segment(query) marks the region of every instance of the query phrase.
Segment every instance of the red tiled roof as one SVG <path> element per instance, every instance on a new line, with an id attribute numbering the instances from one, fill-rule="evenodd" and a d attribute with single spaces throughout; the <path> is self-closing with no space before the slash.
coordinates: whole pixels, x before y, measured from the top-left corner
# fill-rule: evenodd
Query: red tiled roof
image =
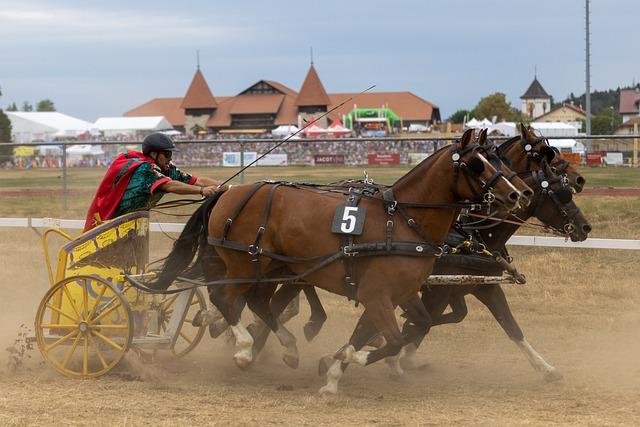
<path id="1" fill-rule="evenodd" d="M 285 95 L 275 94 L 244 94 L 234 98 L 233 105 L 230 110 L 230 114 L 254 114 L 277 113 Z"/>
<path id="2" fill-rule="evenodd" d="M 176 97 L 172 98 L 156 98 L 146 103 L 132 109 L 124 113 L 123 116 L 128 117 L 151 116 L 163 116 L 174 126 L 184 126 L 185 120 L 184 110 L 180 106 L 183 101 L 183 97 Z"/>
<path id="3" fill-rule="evenodd" d="M 360 108 L 378 108 L 387 107 L 399 116 L 404 121 L 425 121 L 434 119 L 440 120 L 438 107 L 411 93 L 412 92 L 369 92 L 359 95 L 356 93 L 344 93 L 330 94 L 331 104 L 328 108 L 328 110 L 352 97 L 356 97 L 337 109 L 331 114 L 335 117 L 340 117 L 350 112 L 356 105 Z M 436 117 L 433 116 L 436 111 Z"/>
<path id="4" fill-rule="evenodd" d="M 269 113 L 276 114 L 274 125 L 298 124 L 298 106 L 299 95 L 293 90 L 277 82 L 265 80 L 264 81 L 286 95 L 272 94 L 247 94 L 230 97 L 217 97 L 217 109 L 207 123 L 207 127 L 222 128 L 231 126 L 231 114 L 259 114 Z M 405 121 L 418 121 L 422 122 L 440 120 L 440 115 L 438 107 L 409 92 L 380 92 L 366 93 L 359 95 L 355 93 L 345 93 L 327 94 L 327 108 L 330 109 L 352 97 L 358 96 L 337 109 L 330 115 L 330 119 L 340 119 L 342 115 L 350 112 L 356 104 L 362 108 L 379 108 L 385 106 L 391 109 Z M 184 126 L 185 122 L 184 98 L 157 98 L 125 113 L 124 116 L 141 116 L 160 115 L 164 116 L 175 126 Z"/>
<path id="5" fill-rule="evenodd" d="M 626 89 L 624 90 L 620 90 L 620 101 L 619 110 L 620 114 L 639 113 L 638 105 L 638 101 L 640 100 L 640 90 L 634 89 Z"/>
<path id="6" fill-rule="evenodd" d="M 199 69 L 197 69 L 180 108 L 187 109 L 212 109 L 217 107 L 217 103 L 204 77 Z"/>
<path id="7" fill-rule="evenodd" d="M 312 65 L 311 65 L 303 83 L 295 103 L 298 106 L 328 106 L 331 102 L 317 73 Z"/>

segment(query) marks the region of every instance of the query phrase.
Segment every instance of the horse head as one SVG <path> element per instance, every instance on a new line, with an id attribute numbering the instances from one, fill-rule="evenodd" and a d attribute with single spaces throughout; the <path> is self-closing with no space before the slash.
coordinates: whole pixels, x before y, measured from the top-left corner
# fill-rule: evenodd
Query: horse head
<path id="1" fill-rule="evenodd" d="M 482 129 L 475 142 L 479 145 L 478 149 L 482 154 L 492 165 L 496 170 L 501 171 L 506 178 L 520 191 L 521 195 L 520 204 L 525 207 L 529 205 L 534 194 L 533 190 L 519 177 L 517 173 L 511 170 L 509 162 L 498 155 L 497 146 L 488 140 L 487 135 L 487 129 Z"/>
<path id="2" fill-rule="evenodd" d="M 550 146 L 546 138 L 536 135 L 532 129 L 521 123 L 520 126 L 521 135 L 505 142 L 500 146 L 499 151 L 502 157 L 509 157 L 514 170 L 518 171 L 539 170 L 541 160 L 546 159 L 550 167 L 556 171 L 559 175 L 565 175 L 568 179 L 572 189 L 576 192 L 581 192 L 586 182 L 585 178 L 568 162 L 556 148 Z"/>
<path id="3" fill-rule="evenodd" d="M 572 241 L 584 241 L 593 229 L 573 200 L 573 190 L 570 185 L 569 180 L 565 175 L 556 173 L 545 157 L 540 161 L 540 169 L 532 172 L 528 180 L 536 192 L 535 203 L 530 206 L 530 213 L 551 228 L 570 237 Z"/>
<path id="4" fill-rule="evenodd" d="M 495 166 L 482 154 L 483 150 L 481 146 L 473 143 L 473 129 L 465 132 L 459 142 L 451 144 L 450 159 L 454 167 L 454 190 L 461 199 L 476 200 L 480 199 L 485 202 L 497 201 L 503 205 L 505 209 L 510 210 L 518 208 L 522 194 L 507 178 L 512 172 L 501 162 Z"/>

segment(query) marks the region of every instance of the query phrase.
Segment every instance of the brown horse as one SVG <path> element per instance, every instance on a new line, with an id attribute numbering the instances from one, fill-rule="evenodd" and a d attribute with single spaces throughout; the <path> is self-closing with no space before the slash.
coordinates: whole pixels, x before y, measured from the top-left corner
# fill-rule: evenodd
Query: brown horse
<path id="1" fill-rule="evenodd" d="M 197 234 L 208 221 L 207 241 L 214 246 L 226 269 L 226 280 L 211 288 L 212 301 L 222 313 L 235 336 L 238 349 L 233 359 L 242 368 L 252 361 L 252 338 L 240 321 L 240 312 L 244 302 L 279 336 L 280 329 L 269 308 L 269 300 L 278 282 L 301 279 L 336 294 L 352 297 L 364 306 L 366 315 L 357 328 L 361 335 L 383 334 L 387 343 L 383 348 L 370 352 L 355 351 L 353 346 L 344 347 L 335 357 L 345 361 L 369 364 L 398 352 L 405 342 L 394 315 L 395 306 L 417 300 L 421 282 L 431 271 L 435 257 L 440 253 L 443 240 L 464 200 L 497 200 L 510 210 L 519 206 L 520 192 L 477 151 L 478 146 L 471 143 L 472 133 L 467 131 L 459 143 L 443 148 L 418 165 L 382 194 L 362 198 L 357 208 L 366 208 L 366 215 L 348 217 L 344 195 L 301 186 L 270 183 L 237 186 L 225 192 L 217 202 L 203 205 L 190 220 L 165 264 L 165 270 L 160 277 L 163 286 L 187 264 L 203 241 L 203 235 Z M 350 245 L 344 245 L 344 235 L 331 233 L 335 211 L 343 214 L 337 217 L 339 230 L 347 231 L 353 225 L 363 225 L 362 234 L 352 237 Z M 428 312 L 418 309 L 413 315 L 416 321 L 429 324 Z M 180 247 L 189 249 L 181 254 Z"/>

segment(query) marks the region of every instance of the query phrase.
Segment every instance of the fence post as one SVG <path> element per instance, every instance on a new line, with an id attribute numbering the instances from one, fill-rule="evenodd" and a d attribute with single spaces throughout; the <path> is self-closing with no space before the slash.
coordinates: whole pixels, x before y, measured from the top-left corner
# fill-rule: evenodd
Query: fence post
<path id="1" fill-rule="evenodd" d="M 63 143 L 62 148 L 62 163 L 63 185 L 63 212 L 66 216 L 68 207 L 67 192 L 67 158 L 66 151 L 67 145 Z"/>
<path id="2" fill-rule="evenodd" d="M 634 132 L 633 147 L 633 167 L 638 167 L 638 123 L 634 123 L 634 129 L 633 134 Z"/>
<path id="3" fill-rule="evenodd" d="M 240 142 L 240 165 L 241 171 L 244 167 L 244 142 Z M 243 170 L 240 174 L 240 183 L 243 184 L 244 184 L 244 174 Z"/>

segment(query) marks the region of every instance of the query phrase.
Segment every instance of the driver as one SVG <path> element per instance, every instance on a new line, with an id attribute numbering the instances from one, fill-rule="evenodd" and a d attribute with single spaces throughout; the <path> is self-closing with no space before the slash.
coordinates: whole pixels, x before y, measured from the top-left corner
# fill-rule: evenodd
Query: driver
<path id="1" fill-rule="evenodd" d="M 173 140 L 168 136 L 162 133 L 154 133 L 147 136 L 142 143 L 142 152 L 130 150 L 117 156 L 109 167 L 98 189 L 87 214 L 84 228 L 85 232 L 93 228 L 103 221 L 137 210 L 154 207 L 165 193 L 171 193 L 185 195 L 199 195 L 210 198 L 218 190 L 223 191 L 227 188 L 220 188 L 221 182 L 210 178 L 194 176 L 181 171 L 171 163 L 172 153 L 178 150 Z"/>

